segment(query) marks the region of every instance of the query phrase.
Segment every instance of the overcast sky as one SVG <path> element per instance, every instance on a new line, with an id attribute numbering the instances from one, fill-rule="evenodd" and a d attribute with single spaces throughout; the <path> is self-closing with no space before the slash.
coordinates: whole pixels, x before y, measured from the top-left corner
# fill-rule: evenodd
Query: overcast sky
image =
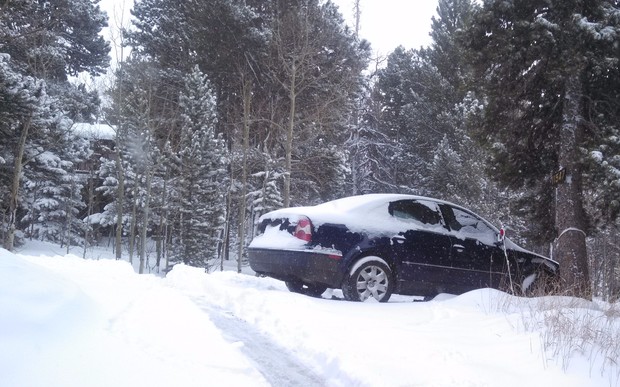
<path id="1" fill-rule="evenodd" d="M 374 51 L 379 54 L 384 55 L 394 50 L 397 46 L 402 45 L 406 48 L 418 48 L 422 46 L 428 46 L 431 42 L 429 35 L 432 16 L 436 15 L 437 0 L 361 0 L 361 25 L 360 36 L 370 41 Z M 354 0 L 331 0 L 339 6 L 341 12 L 353 29 L 354 26 Z"/>

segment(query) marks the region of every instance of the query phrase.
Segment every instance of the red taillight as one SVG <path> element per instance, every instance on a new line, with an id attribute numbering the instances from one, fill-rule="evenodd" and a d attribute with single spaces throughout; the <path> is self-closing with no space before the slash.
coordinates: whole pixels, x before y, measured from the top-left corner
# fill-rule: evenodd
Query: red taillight
<path id="1" fill-rule="evenodd" d="M 305 241 L 310 242 L 312 238 L 312 225 L 309 219 L 305 217 L 301 217 L 298 222 L 295 229 L 294 235 L 295 237 Z"/>

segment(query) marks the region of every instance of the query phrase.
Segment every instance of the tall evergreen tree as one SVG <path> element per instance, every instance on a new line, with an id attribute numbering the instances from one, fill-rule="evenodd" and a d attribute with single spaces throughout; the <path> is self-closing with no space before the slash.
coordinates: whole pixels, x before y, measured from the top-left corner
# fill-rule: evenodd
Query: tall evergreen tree
<path id="1" fill-rule="evenodd" d="M 471 0 L 438 0 L 437 15 L 432 17 L 431 30 L 432 43 L 430 48 L 427 52 L 430 61 L 441 75 L 453 89 L 453 93 L 447 96 L 454 103 L 459 103 L 470 90 L 468 85 L 472 80 L 472 67 L 466 60 L 465 48 L 459 41 L 459 33 L 471 25 L 474 12 L 477 7 L 475 2 Z"/>
<path id="2" fill-rule="evenodd" d="M 226 195 L 221 188 L 227 186 L 228 166 L 227 148 L 222 136 L 216 134 L 216 102 L 205 75 L 196 67 L 187 78 L 185 90 L 180 99 L 182 126 L 180 157 L 180 226 L 179 257 L 184 263 L 209 269 L 211 260 L 217 257 L 224 221 Z"/>
<path id="3" fill-rule="evenodd" d="M 473 60 L 479 67 L 479 80 L 483 83 L 488 102 L 481 134 L 493 151 L 496 165 L 495 173 L 507 186 L 530 189 L 529 209 L 547 232 L 543 237 L 548 241 L 555 237 L 554 257 L 564 265 L 561 273 L 564 287 L 580 296 L 589 297 L 590 291 L 585 240 L 588 224 L 583 203 L 584 185 L 588 184 L 583 149 L 591 149 L 605 128 L 617 133 L 615 92 L 609 93 L 618 83 L 617 48 L 620 22 L 617 4 L 601 0 L 589 1 L 574 0 L 568 1 L 521 0 L 507 1 L 486 0 L 467 37 L 469 46 L 475 53 Z M 566 179 L 557 179 L 555 189 L 551 184 L 551 174 L 564 170 Z"/>
<path id="4" fill-rule="evenodd" d="M 437 9 L 437 17 L 433 17 L 431 33 L 433 41 L 429 48 L 406 51 L 401 47 L 396 49 L 388 58 L 387 66 L 379 72 L 377 86 L 382 107 L 380 126 L 385 134 L 392 139 L 395 152 L 389 161 L 392 166 L 391 179 L 383 179 L 396 183 L 400 190 L 409 188 L 415 192 L 442 197 L 451 196 L 439 188 L 433 171 L 437 166 L 436 151 L 439 143 L 463 160 L 463 166 L 470 166 L 477 155 L 471 154 L 473 160 L 458 154 L 467 148 L 469 126 L 466 120 L 471 118 L 471 114 L 464 114 L 463 108 L 473 100 L 470 94 L 471 68 L 464 60 L 464 49 L 457 40 L 458 32 L 469 23 L 475 7 L 470 0 L 440 0 Z M 467 174 L 456 170 L 451 173 L 453 184 L 458 178 L 463 180 L 456 186 L 467 187 Z M 463 192 L 461 196 L 472 197 Z"/>

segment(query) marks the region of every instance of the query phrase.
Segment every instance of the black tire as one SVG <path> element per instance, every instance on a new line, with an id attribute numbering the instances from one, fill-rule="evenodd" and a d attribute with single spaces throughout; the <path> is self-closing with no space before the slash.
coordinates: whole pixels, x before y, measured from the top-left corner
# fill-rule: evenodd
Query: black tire
<path id="1" fill-rule="evenodd" d="M 363 302 L 372 298 L 379 302 L 387 302 L 391 296 L 394 286 L 392 271 L 383 259 L 377 257 L 366 257 L 361 260 L 351 268 L 348 276 L 345 280 L 342 288 L 344 296 L 346 300 Z"/>
<path id="2" fill-rule="evenodd" d="M 320 285 L 316 284 L 307 284 L 301 281 L 297 280 L 292 280 L 284 282 L 289 291 L 306 295 L 314 297 L 319 297 L 327 290 L 327 286 Z"/>

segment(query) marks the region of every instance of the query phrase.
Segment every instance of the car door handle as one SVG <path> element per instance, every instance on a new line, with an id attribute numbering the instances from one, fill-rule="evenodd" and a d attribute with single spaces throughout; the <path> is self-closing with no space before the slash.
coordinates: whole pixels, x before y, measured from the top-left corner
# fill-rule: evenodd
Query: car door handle
<path id="1" fill-rule="evenodd" d="M 466 248 L 462 245 L 457 244 L 453 245 L 453 248 L 460 252 L 464 251 L 465 249 Z"/>
<path id="2" fill-rule="evenodd" d="M 405 242 L 406 238 L 402 236 L 398 235 L 392 237 L 392 240 L 399 244 L 401 244 Z"/>

